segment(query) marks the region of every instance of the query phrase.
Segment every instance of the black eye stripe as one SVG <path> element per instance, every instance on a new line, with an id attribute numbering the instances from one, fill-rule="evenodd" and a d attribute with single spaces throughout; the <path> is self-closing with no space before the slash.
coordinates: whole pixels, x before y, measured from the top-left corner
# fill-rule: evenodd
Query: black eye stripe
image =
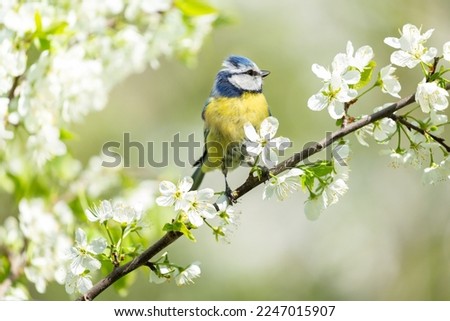
<path id="1" fill-rule="evenodd" d="M 259 74 L 255 71 L 256 70 L 251 69 L 242 73 L 243 74 L 248 74 L 246 75 L 255 76 Z"/>
<path id="2" fill-rule="evenodd" d="M 246 75 L 255 76 L 262 75 L 259 72 L 253 69 L 250 69 L 246 71 L 234 71 L 230 72 L 230 75 Z"/>

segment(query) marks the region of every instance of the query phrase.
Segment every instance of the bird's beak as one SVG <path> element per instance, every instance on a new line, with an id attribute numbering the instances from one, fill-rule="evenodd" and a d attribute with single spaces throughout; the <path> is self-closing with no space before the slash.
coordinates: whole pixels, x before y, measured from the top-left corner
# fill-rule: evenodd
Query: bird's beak
<path id="1" fill-rule="evenodd" d="M 261 77 L 263 78 L 269 75 L 270 73 L 270 71 L 266 70 L 261 70 Z"/>

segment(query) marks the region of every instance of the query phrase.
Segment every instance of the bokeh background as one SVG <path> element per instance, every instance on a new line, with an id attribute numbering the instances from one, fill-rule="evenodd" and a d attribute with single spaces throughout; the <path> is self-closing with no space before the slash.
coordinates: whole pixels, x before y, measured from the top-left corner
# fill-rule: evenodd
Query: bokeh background
<path id="1" fill-rule="evenodd" d="M 132 300 L 450 300 L 450 183 L 427 187 L 421 183 L 421 172 L 405 168 L 391 168 L 389 158 L 379 154 L 383 147 L 372 143 L 370 148 L 362 147 L 351 137 L 351 172 L 348 193 L 314 222 L 306 220 L 303 211 L 306 196 L 299 191 L 284 202 L 263 201 L 261 187 L 246 195 L 235 207 L 239 214 L 239 224 L 227 242 L 216 242 L 207 227 L 195 231 L 197 243 L 181 239 L 168 248 L 172 261 L 185 265 L 197 260 L 201 262 L 202 275 L 192 286 L 178 287 L 173 283 L 157 285 L 147 283 L 148 271 L 136 273 L 137 280 L 125 299 Z M 307 142 L 321 139 L 327 131 L 334 130 L 336 126 L 326 112 L 311 112 L 306 105 L 307 99 L 320 88 L 320 82 L 311 72 L 312 63 L 328 65 L 336 53 L 345 51 L 346 41 L 351 40 L 356 48 L 368 44 L 373 47 L 379 67 L 388 64 L 392 49 L 382 42 L 386 36 L 398 36 L 398 29 L 408 22 L 435 31 L 429 44 L 442 50 L 442 44 L 450 39 L 450 1 L 389 0 L 369 1 L 286 0 L 282 1 L 230 0 L 212 2 L 231 18 L 231 23 L 216 30 L 207 39 L 195 65 L 189 68 L 175 59 L 164 60 L 158 70 L 150 70 L 133 76 L 115 88 L 109 99 L 109 106 L 102 112 L 89 115 L 86 122 L 73 129 L 78 136 L 71 146 L 75 156 L 85 161 L 100 151 L 106 141 L 122 141 L 123 133 L 128 132 L 133 141 L 171 141 L 176 132 L 183 138 L 194 132 L 197 141 L 202 141 L 201 109 L 222 61 L 228 54 L 241 54 L 252 58 L 259 66 L 272 72 L 265 82 L 265 93 L 273 113 L 280 121 L 279 134 L 289 137 L 294 143 L 294 150 L 299 150 Z M 191 167 L 180 168 L 172 164 L 165 168 L 130 168 L 129 173 L 138 179 L 177 179 L 192 172 Z M 355 107 L 355 113 L 368 114 L 376 107 L 393 99 L 377 92 L 368 96 Z M 421 77 L 418 71 L 398 72 L 403 88 L 400 94 L 404 96 L 411 94 Z M 203 184 L 219 190 L 223 188 L 221 173 L 208 174 Z M 63 288 L 55 285 L 42 299 L 60 299 L 66 297 Z M 236 188 L 248 173 L 243 169 L 230 173 L 230 184 Z M 122 299 L 112 288 L 97 298 L 101 300 Z M 159 159 L 159 153 L 156 149 L 155 159 Z"/>

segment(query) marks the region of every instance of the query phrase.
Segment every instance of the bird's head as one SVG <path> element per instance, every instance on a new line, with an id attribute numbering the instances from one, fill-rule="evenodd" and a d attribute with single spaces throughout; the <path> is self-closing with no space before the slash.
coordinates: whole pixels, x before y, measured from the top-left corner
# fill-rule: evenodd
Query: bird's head
<path id="1" fill-rule="evenodd" d="M 266 70 L 262 70 L 251 60 L 243 56 L 231 55 L 222 64 L 223 68 L 218 72 L 216 79 L 215 88 L 212 90 L 217 94 L 227 96 L 237 96 L 237 93 L 242 94 L 242 92 L 261 92 L 262 88 L 263 78 L 267 76 L 270 72 Z"/>

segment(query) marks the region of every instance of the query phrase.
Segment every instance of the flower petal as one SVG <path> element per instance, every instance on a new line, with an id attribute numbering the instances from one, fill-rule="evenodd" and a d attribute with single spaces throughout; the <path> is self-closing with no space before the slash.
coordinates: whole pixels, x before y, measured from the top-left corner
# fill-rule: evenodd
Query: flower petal
<path id="1" fill-rule="evenodd" d="M 101 254 L 106 249 L 107 245 L 107 243 L 105 239 L 101 237 L 95 239 L 88 245 L 87 250 L 92 253 L 97 254 Z"/>
<path id="2" fill-rule="evenodd" d="M 245 135 L 249 141 L 259 143 L 261 139 L 259 135 L 257 133 L 254 127 L 250 122 L 246 122 L 244 125 L 244 131 Z"/>
<path id="3" fill-rule="evenodd" d="M 278 121 L 275 117 L 270 116 L 263 120 L 260 127 L 260 136 L 265 139 L 268 140 L 272 139 L 275 135 L 277 131 L 279 126 L 279 122 Z"/>
<path id="4" fill-rule="evenodd" d="M 443 57 L 445 60 L 450 61 L 450 41 L 446 42 L 443 46 Z"/>
<path id="5" fill-rule="evenodd" d="M 271 168 L 277 165 L 278 163 L 278 157 L 276 153 L 270 148 L 264 148 L 262 155 L 262 162 L 269 168 Z"/>
<path id="6" fill-rule="evenodd" d="M 188 218 L 190 222 L 190 223 L 197 227 L 201 226 L 203 224 L 203 220 L 201 216 L 195 211 L 191 210 L 192 211 L 188 211 L 187 216 L 188 214 Z"/>
<path id="7" fill-rule="evenodd" d="M 77 228 L 75 238 L 77 243 L 82 247 L 87 245 L 87 239 L 86 234 L 81 228 Z"/>
<path id="8" fill-rule="evenodd" d="M 331 73 L 325 68 L 322 66 L 317 64 L 313 64 L 311 68 L 314 74 L 319 78 L 323 79 L 324 81 L 328 81 L 331 77 Z"/>
<path id="9" fill-rule="evenodd" d="M 310 220 L 317 220 L 325 208 L 324 200 L 323 196 L 316 196 L 316 197 L 311 199 L 311 198 L 306 201 L 304 206 L 304 210 L 306 217 Z"/>
<path id="10" fill-rule="evenodd" d="M 275 146 L 276 150 L 281 151 L 283 151 L 287 149 L 292 146 L 292 143 L 290 139 L 285 137 L 280 136 L 272 140 L 272 143 L 275 143 Z"/>
<path id="11" fill-rule="evenodd" d="M 401 47 L 399 39 L 394 37 L 387 37 L 384 39 L 384 43 L 396 49 L 400 49 Z"/>
<path id="12" fill-rule="evenodd" d="M 214 195 L 214 190 L 210 188 L 203 188 L 205 189 L 198 190 L 197 195 L 197 199 L 200 201 L 210 201 L 211 199 Z"/>
<path id="13" fill-rule="evenodd" d="M 174 199 L 172 196 L 160 196 L 156 198 L 156 204 L 163 207 L 168 207 L 173 205 L 175 200 Z"/>
<path id="14" fill-rule="evenodd" d="M 309 98 L 307 104 L 308 108 L 314 111 L 318 111 L 322 110 L 329 105 L 329 101 L 328 97 L 327 97 L 320 92 L 314 95 Z"/>
<path id="15" fill-rule="evenodd" d="M 179 182 L 178 186 L 180 190 L 180 191 L 184 192 L 188 192 L 191 188 L 193 184 L 193 180 L 192 177 L 188 176 L 186 176 Z"/>
<path id="16" fill-rule="evenodd" d="M 344 104 L 338 101 L 334 101 L 328 106 L 328 110 L 330 115 L 333 119 L 339 119 L 343 117 L 345 112 L 344 108 Z"/>
<path id="17" fill-rule="evenodd" d="M 245 143 L 246 150 L 249 156 L 254 157 L 259 156 L 261 153 L 263 149 L 262 145 L 252 142 L 250 142 L 249 141 Z"/>
<path id="18" fill-rule="evenodd" d="M 167 195 L 175 193 L 176 189 L 176 185 L 169 181 L 161 181 L 159 185 L 159 189 L 162 195 Z"/>

